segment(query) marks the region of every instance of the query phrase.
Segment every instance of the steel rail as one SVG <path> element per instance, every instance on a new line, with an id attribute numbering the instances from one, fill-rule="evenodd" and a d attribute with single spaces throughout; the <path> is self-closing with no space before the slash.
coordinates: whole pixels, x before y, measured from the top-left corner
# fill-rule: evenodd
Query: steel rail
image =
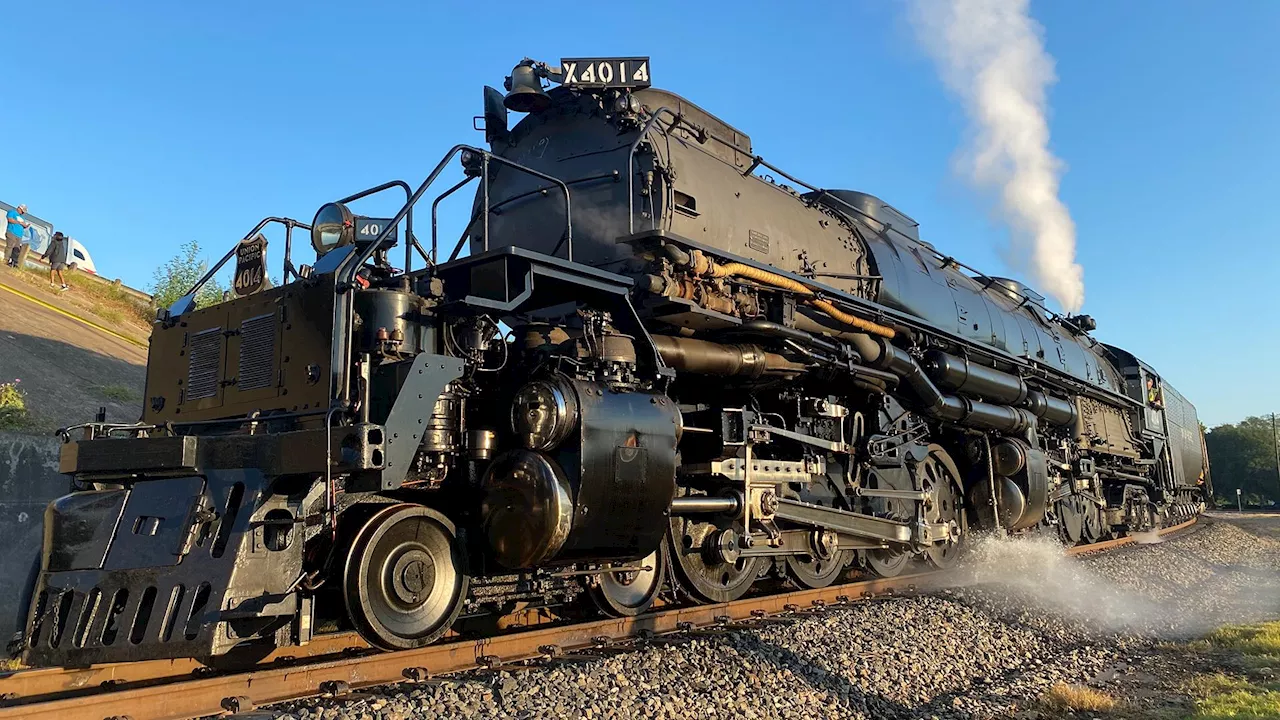
<path id="1" fill-rule="evenodd" d="M 0 709 L 7 702 L 30 702 L 38 698 L 57 698 L 92 691 L 97 688 L 107 689 L 128 685 L 163 682 L 176 682 L 222 673 L 190 657 L 96 664 L 85 667 L 64 668 L 56 667 L 0 672 Z M 355 631 L 317 633 L 306 645 L 277 648 L 252 665 L 257 669 L 274 664 L 285 665 L 326 657 L 370 651 L 371 647 Z M 512 613 L 500 619 L 497 626 L 501 630 L 516 630 L 563 621 L 537 608 Z M 446 638 L 458 636 L 451 632 Z"/>
<path id="2" fill-rule="evenodd" d="M 479 639 L 448 642 L 408 651 L 351 655 L 348 651 L 365 648 L 355 635 L 343 633 L 320 637 L 310 648 L 282 648 L 267 658 L 281 660 L 307 653 L 320 656 L 317 661 L 259 668 L 237 673 L 188 679 L 198 663 L 188 659 L 113 664 L 81 669 L 41 669 L 16 672 L 0 680 L 0 694 L 10 701 L 26 699 L 23 703 L 0 708 L 0 719 L 59 720 L 126 718 L 130 720 L 180 720 L 232 712 L 244 712 L 260 706 L 320 695 L 338 696 L 355 689 L 426 679 L 435 676 L 580 651 L 639 636 L 668 634 L 715 627 L 750 627 L 750 622 L 772 615 L 811 612 L 881 595 L 923 590 L 945 585 L 950 573 L 930 572 L 742 599 L 735 602 L 658 610 L 632 618 L 609 619 L 519 631 Z M 1066 549 L 1069 556 L 1110 550 L 1137 542 L 1137 537 L 1128 537 Z M 96 688 L 96 693 L 46 699 L 50 693 Z M 1158 531 L 1161 536 L 1179 532 L 1196 523 L 1195 519 Z M 145 677 L 148 671 L 168 674 Z"/>
<path id="3" fill-rule="evenodd" d="M 1105 551 L 1140 542 L 1139 536 L 1133 535 L 1128 535 L 1124 537 L 1083 545 L 1073 546 L 1066 551 L 1069 556 L 1085 555 Z M 1171 527 L 1160 529 L 1157 534 L 1161 537 L 1172 534 L 1177 534 L 1195 524 L 1198 520 L 1192 519 Z"/>

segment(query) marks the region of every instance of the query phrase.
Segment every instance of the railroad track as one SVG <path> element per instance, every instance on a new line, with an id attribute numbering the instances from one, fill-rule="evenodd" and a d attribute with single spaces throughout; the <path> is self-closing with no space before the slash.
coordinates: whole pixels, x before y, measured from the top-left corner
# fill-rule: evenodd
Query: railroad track
<path id="1" fill-rule="evenodd" d="M 109 664 L 80 668 L 53 668 L 16 671 L 0 677 L 0 720 L 19 718 L 30 720 L 176 720 L 247 711 L 259 706 L 318 695 L 339 696 L 358 689 L 399 682 L 422 681 L 435 676 L 541 658 L 551 662 L 588 658 L 619 641 L 710 629 L 748 627 L 772 615 L 812 613 L 876 596 L 923 591 L 946 584 L 947 573 L 922 573 L 886 579 L 873 579 L 824 588 L 747 598 L 730 603 L 661 609 L 635 617 L 540 627 L 538 617 L 517 618 L 511 626 L 524 628 L 482 639 L 445 642 L 415 650 L 386 653 L 373 651 L 354 633 L 322 634 L 308 646 L 280 649 L 249 670 L 218 675 L 191 659 Z M 1138 541 L 1128 537 L 1068 549 L 1067 554 L 1080 555 L 1110 550 Z M 1197 522 L 1191 521 L 1159 531 L 1162 536 L 1182 531 Z"/>

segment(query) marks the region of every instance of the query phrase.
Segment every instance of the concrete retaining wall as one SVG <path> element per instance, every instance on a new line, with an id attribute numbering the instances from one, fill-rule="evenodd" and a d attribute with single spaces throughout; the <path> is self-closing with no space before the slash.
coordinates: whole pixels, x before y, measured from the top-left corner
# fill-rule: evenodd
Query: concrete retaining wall
<path id="1" fill-rule="evenodd" d="M 68 492 L 71 480 L 58 472 L 58 459 L 61 441 L 52 436 L 36 436 L 0 432 L 0 655 L 6 655 L 4 648 L 13 634 L 21 631 L 25 621 L 25 615 L 38 570 L 43 537 L 44 510 L 50 501 Z"/>

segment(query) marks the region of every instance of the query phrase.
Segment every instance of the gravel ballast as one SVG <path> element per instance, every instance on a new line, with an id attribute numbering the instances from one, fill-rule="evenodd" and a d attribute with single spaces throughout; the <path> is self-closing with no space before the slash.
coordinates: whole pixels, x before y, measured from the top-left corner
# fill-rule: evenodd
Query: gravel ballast
<path id="1" fill-rule="evenodd" d="M 1168 652 L 1166 642 L 1192 637 L 1220 624 L 1280 617 L 1280 540 L 1256 535 L 1219 518 L 1177 538 L 1079 558 L 1067 558 L 1048 541 L 989 541 L 976 546 L 953 588 L 929 595 L 872 600 L 787 622 L 769 622 L 757 627 L 639 644 L 632 651 L 515 671 L 476 671 L 447 678 L 358 692 L 341 699 L 313 699 L 268 708 L 268 716 L 302 719 L 402 720 L 437 717 L 551 718 L 938 718 L 1039 717 L 1034 702 L 1056 681 L 1120 689 L 1141 675 L 1145 696 L 1129 700 L 1154 706 L 1174 702 L 1157 691 L 1176 692 L 1176 674 L 1187 671 Z"/>

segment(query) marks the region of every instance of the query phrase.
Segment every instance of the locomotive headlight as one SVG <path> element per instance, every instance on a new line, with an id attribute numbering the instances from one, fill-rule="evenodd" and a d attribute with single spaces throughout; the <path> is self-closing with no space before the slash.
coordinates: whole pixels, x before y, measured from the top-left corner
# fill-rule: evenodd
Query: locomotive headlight
<path id="1" fill-rule="evenodd" d="M 482 157 L 479 153 L 466 149 L 461 152 L 460 157 L 460 162 L 466 175 L 470 177 L 480 176 L 481 172 Z"/>
<path id="2" fill-rule="evenodd" d="M 313 247 L 319 257 L 336 248 L 354 242 L 355 228 L 354 216 L 346 206 L 340 203 L 328 203 L 320 208 L 312 222 L 311 238 Z"/>
<path id="3" fill-rule="evenodd" d="M 577 397 L 573 389 L 567 382 L 558 380 L 537 380 L 524 385 L 515 395 L 512 402 L 511 417 L 512 429 L 524 446 L 530 450 L 548 451 L 553 449 L 566 439 L 576 426 L 578 419 Z"/>

